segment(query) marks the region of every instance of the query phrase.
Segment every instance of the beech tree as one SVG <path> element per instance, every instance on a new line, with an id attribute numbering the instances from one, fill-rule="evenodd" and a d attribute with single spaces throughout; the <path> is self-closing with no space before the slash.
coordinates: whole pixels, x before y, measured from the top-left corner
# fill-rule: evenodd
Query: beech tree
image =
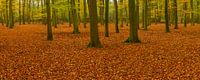
<path id="1" fill-rule="evenodd" d="M 135 16 L 137 16 L 137 13 L 135 0 L 128 0 L 129 2 L 129 13 L 130 27 L 130 31 L 129 38 L 124 42 L 129 43 L 138 43 L 142 42 L 139 40 L 138 33 L 138 26 L 137 22 L 138 22 L 136 18 L 135 20 Z"/>
<path id="2" fill-rule="evenodd" d="M 9 28 L 13 28 L 14 26 L 14 20 L 13 17 L 14 19 L 13 12 L 13 7 L 12 9 L 13 4 L 12 6 L 13 0 L 9 0 L 9 17 L 8 24 L 9 22 L 8 26 Z"/>
<path id="3" fill-rule="evenodd" d="M 165 0 L 165 20 L 166 32 L 170 32 L 169 26 L 169 22 L 168 9 L 168 0 Z"/>
<path id="4" fill-rule="evenodd" d="M 115 19 L 115 25 L 116 33 L 119 33 L 119 27 L 118 22 L 119 24 L 118 19 L 118 4 L 117 0 L 114 0 L 115 12 L 115 17 L 116 21 Z"/>
<path id="5" fill-rule="evenodd" d="M 99 39 L 98 28 L 98 19 L 97 15 L 98 17 L 97 12 L 97 1 L 95 0 L 87 0 L 88 4 L 89 11 L 90 21 L 90 41 L 88 45 L 88 47 L 102 47 L 102 45 Z"/>
<path id="6" fill-rule="evenodd" d="M 47 14 L 47 29 L 48 35 L 47 36 L 47 40 L 52 41 L 53 40 L 53 36 L 51 22 L 51 13 L 50 0 L 46 0 L 46 4 Z"/>
<path id="7" fill-rule="evenodd" d="M 105 37 L 109 37 L 109 27 L 108 29 L 109 23 L 109 0 L 105 0 L 105 7 L 106 5 L 105 10 Z"/>
<path id="8" fill-rule="evenodd" d="M 80 32 L 79 33 L 78 22 L 78 17 L 77 13 L 75 0 L 71 0 L 71 4 L 72 12 L 73 16 L 72 14 L 73 25 L 74 29 L 73 27 L 73 34 L 79 34 Z"/>
<path id="9" fill-rule="evenodd" d="M 173 7 L 174 11 L 174 17 L 175 21 L 174 19 L 175 23 L 174 21 L 175 25 L 175 29 L 178 29 L 178 13 L 177 8 L 178 8 L 177 4 L 177 0 L 173 0 L 173 5 L 174 9 Z"/>

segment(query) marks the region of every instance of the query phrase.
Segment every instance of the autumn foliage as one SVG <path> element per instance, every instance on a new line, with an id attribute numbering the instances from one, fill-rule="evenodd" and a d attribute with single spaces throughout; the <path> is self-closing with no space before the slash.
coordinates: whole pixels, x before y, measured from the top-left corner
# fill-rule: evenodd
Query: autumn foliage
<path id="1" fill-rule="evenodd" d="M 81 24 L 80 29 L 81 34 L 72 34 L 73 30 L 72 27 L 58 25 L 58 28 L 53 28 L 54 41 L 46 41 L 46 26 L 38 24 L 33 25 L 26 25 L 18 26 L 17 24 L 15 29 L 9 29 L 5 27 L 0 26 L 0 80 L 15 80 L 34 79 L 39 80 L 52 79 L 73 80 L 82 79 L 86 80 L 91 79 L 105 80 L 110 79 L 115 79 L 117 80 L 122 79 L 131 80 L 131 79 L 135 80 L 142 79 L 140 80 L 157 79 L 179 79 L 188 80 L 192 79 L 196 80 L 200 79 L 200 42 L 200 29 L 200 25 L 184 27 L 179 27 L 179 30 L 175 30 L 171 27 L 171 33 L 165 33 L 165 28 L 164 24 L 154 25 L 151 26 L 148 31 L 139 30 L 139 35 L 142 41 L 142 44 L 127 44 L 122 41 L 126 40 L 129 34 L 129 27 L 120 28 L 121 33 L 115 33 L 114 24 L 110 24 L 110 38 L 104 37 L 104 27 L 99 27 L 100 35 L 100 39 L 104 47 L 102 48 L 85 48 L 89 40 L 89 28 L 84 28 Z"/>

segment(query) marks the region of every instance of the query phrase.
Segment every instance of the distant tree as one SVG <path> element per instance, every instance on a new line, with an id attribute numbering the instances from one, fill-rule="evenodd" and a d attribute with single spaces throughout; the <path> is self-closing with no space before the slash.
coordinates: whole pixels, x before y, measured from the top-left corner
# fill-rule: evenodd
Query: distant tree
<path id="1" fill-rule="evenodd" d="M 170 32 L 169 25 L 169 21 L 168 8 L 168 0 L 165 0 L 165 22 L 166 28 L 166 32 Z"/>
<path id="2" fill-rule="evenodd" d="M 6 0 L 6 27 L 9 27 L 9 10 L 8 12 L 9 8 L 8 10 L 8 4 L 9 0 Z"/>
<path id="3" fill-rule="evenodd" d="M 115 21 L 115 25 L 116 33 L 119 33 L 119 29 L 118 22 L 119 24 L 118 15 L 118 4 L 117 0 L 114 0 L 115 12 L 115 16 L 116 20 Z"/>
<path id="4" fill-rule="evenodd" d="M 14 0 L 9 0 L 9 21 L 8 19 L 9 23 L 9 28 L 13 28 L 14 26 L 14 19 L 12 5 L 13 7 L 12 3 L 14 3 L 12 1 Z"/>
<path id="5" fill-rule="evenodd" d="M 97 1 L 95 0 L 87 0 L 88 4 L 90 19 L 90 44 L 89 42 L 88 47 L 102 47 L 101 43 L 99 39 L 98 28 L 98 19 L 97 15 L 98 17 L 97 12 Z"/>
<path id="6" fill-rule="evenodd" d="M 104 25 L 104 0 L 100 0 L 100 12 L 99 10 L 100 17 L 99 17 L 101 25 Z"/>
<path id="7" fill-rule="evenodd" d="M 194 1 L 195 0 L 190 0 L 191 12 L 192 10 L 191 15 L 191 24 L 194 26 L 195 25 L 194 20 L 194 11 L 193 13 L 194 9 L 194 3 L 193 5 Z"/>
<path id="8" fill-rule="evenodd" d="M 47 29 L 48 35 L 47 36 L 47 40 L 52 41 L 53 40 L 53 36 L 51 22 L 51 13 L 50 0 L 46 0 L 46 4 L 47 16 Z"/>
<path id="9" fill-rule="evenodd" d="M 109 0 L 105 0 L 105 37 L 109 37 L 109 27 L 108 29 L 109 23 Z"/>
<path id="10" fill-rule="evenodd" d="M 19 24 L 21 25 L 22 24 L 21 19 L 21 0 L 19 0 Z"/>
<path id="11" fill-rule="evenodd" d="M 187 15 L 186 10 L 187 12 L 187 2 L 185 0 L 183 4 L 185 5 L 183 5 L 184 15 L 184 27 L 187 27 Z"/>
<path id="12" fill-rule="evenodd" d="M 144 0 L 143 3 L 143 26 L 144 30 L 147 30 L 148 23 L 147 16 L 147 11 L 148 5 L 147 4 L 147 0 Z"/>
<path id="13" fill-rule="evenodd" d="M 52 6 L 53 4 L 52 13 L 52 18 L 53 20 L 52 19 L 53 25 L 56 29 L 57 27 L 57 16 L 55 4 L 55 0 L 52 0 Z"/>
<path id="14" fill-rule="evenodd" d="M 140 24 L 139 19 L 139 15 L 140 17 L 139 12 L 139 0 L 136 0 L 136 17 L 135 15 L 136 19 L 137 23 L 136 21 L 137 25 L 137 26 L 139 30 L 139 22 Z"/>
<path id="15" fill-rule="evenodd" d="M 83 0 L 84 12 L 84 18 L 83 16 L 84 20 L 83 22 L 84 24 L 84 28 L 86 28 L 87 20 L 87 6 L 86 8 L 87 4 L 86 6 L 86 0 Z"/>
<path id="16" fill-rule="evenodd" d="M 22 21 L 24 25 L 25 23 L 25 8 L 26 0 L 23 0 L 23 7 L 22 12 L 23 10 L 22 19 L 23 17 Z"/>
<path id="17" fill-rule="evenodd" d="M 173 0 L 173 5 L 174 9 L 173 7 L 174 13 L 174 17 L 175 21 L 174 19 L 175 26 L 175 29 L 178 29 L 178 13 L 177 8 L 178 8 L 177 4 L 177 0 Z"/>
<path id="18" fill-rule="evenodd" d="M 142 42 L 139 40 L 138 33 L 138 25 L 137 27 L 138 22 L 137 24 L 138 21 L 133 18 L 136 16 L 137 16 L 136 5 L 135 0 L 128 0 L 129 2 L 129 13 L 130 27 L 130 34 L 129 38 L 124 42 L 129 43 L 138 43 Z"/>
<path id="19" fill-rule="evenodd" d="M 78 17 L 77 13 L 75 0 L 71 0 L 72 14 L 73 14 L 72 17 L 73 22 L 73 26 L 74 30 L 73 28 L 73 34 L 79 34 L 80 32 L 79 33 L 78 22 Z"/>

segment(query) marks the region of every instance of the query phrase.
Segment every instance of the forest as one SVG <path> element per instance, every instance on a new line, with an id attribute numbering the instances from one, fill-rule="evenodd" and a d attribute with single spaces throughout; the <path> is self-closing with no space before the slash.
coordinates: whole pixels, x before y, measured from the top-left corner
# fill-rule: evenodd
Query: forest
<path id="1" fill-rule="evenodd" d="M 200 80 L 200 0 L 0 0 L 0 80 L 52 80 L 115 80 L 179 80 L 177 79 L 186 80 Z"/>

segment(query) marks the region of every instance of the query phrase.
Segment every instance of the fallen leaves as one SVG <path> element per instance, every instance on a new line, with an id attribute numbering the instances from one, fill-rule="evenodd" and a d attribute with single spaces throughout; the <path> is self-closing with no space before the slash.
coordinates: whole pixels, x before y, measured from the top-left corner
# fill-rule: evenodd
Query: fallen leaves
<path id="1" fill-rule="evenodd" d="M 46 27 L 38 24 L 39 25 L 28 25 L 18 26 L 14 29 L 10 30 L 4 27 L 0 26 L 0 79 L 70 79 L 68 80 L 75 79 L 124 79 L 128 80 L 133 79 L 142 79 L 140 80 L 150 79 L 200 79 L 200 37 L 200 29 L 199 25 L 185 29 L 184 30 L 181 26 L 179 30 L 174 30 L 170 33 L 165 33 L 165 28 L 163 24 L 153 25 L 148 31 L 144 31 L 140 30 L 139 33 L 142 43 L 140 44 L 124 44 L 123 41 L 128 37 L 129 33 L 128 27 L 124 27 L 119 34 L 115 33 L 114 25 L 112 23 L 110 29 L 111 34 L 109 38 L 104 37 L 104 27 L 99 27 L 100 35 L 101 42 L 103 43 L 104 47 L 100 49 L 93 48 L 91 49 L 85 48 L 89 41 L 89 29 L 82 26 L 80 26 L 81 34 L 79 35 L 75 35 L 71 34 L 72 28 L 61 25 L 60 24 L 58 29 L 54 29 L 54 36 L 55 40 L 51 42 L 46 41 Z"/>

